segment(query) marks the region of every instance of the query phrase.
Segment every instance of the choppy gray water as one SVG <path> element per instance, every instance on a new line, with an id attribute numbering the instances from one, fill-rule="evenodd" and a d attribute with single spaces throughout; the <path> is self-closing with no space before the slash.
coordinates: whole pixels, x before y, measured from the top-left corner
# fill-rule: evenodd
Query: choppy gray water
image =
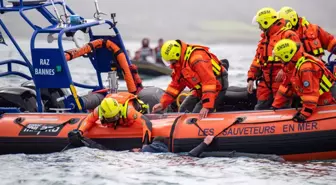
<path id="1" fill-rule="evenodd" d="M 285 163 L 273 162 L 261 159 L 237 158 L 232 159 L 228 158 L 208 158 L 200 159 L 172 154 L 151 154 L 105 151 L 99 151 L 94 149 L 82 148 L 65 151 L 64 153 L 56 153 L 44 155 L 25 155 L 21 154 L 0 156 L 1 165 L 0 172 L 1 184 L 22 184 L 26 185 L 45 184 L 61 185 L 66 184 L 93 184 L 97 185 L 110 184 L 193 184 L 235 184 L 280 185 L 287 184 L 285 185 L 312 184 L 316 185 L 329 184 L 335 184 L 336 180 L 336 163 L 326 162 L 294 163 L 287 162 Z"/>

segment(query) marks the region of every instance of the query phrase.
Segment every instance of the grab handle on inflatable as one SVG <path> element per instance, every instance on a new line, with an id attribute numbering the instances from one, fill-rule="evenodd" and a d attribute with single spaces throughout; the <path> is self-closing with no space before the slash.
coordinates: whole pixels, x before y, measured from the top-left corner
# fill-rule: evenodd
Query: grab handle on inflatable
<path id="1" fill-rule="evenodd" d="M 220 132 L 216 135 L 214 136 L 216 137 L 222 133 L 226 131 L 234 125 L 240 123 L 242 123 L 245 119 L 246 121 L 246 117 L 237 117 L 233 123 L 227 127 L 225 128 Z"/>
<path id="2" fill-rule="evenodd" d="M 213 137 L 216 137 L 230 128 L 234 125 L 240 123 L 242 123 L 245 119 L 246 121 L 246 117 L 237 117 L 233 123 L 232 123 L 221 131 L 216 135 Z M 187 124 L 193 124 L 197 127 L 198 127 L 200 131 L 205 135 L 203 136 L 207 136 L 207 135 L 203 129 L 199 126 L 197 122 L 199 120 L 196 118 L 192 118 L 186 121 Z"/>
<path id="3" fill-rule="evenodd" d="M 185 96 L 186 97 L 190 95 L 192 93 L 183 93 L 179 94 L 179 95 L 176 100 L 177 107 L 179 108 L 181 104 L 180 102 L 181 96 Z"/>
<path id="4" fill-rule="evenodd" d="M 186 121 L 188 122 L 185 123 L 189 124 L 193 124 L 197 127 L 198 127 L 201 132 L 202 130 L 202 132 L 204 135 L 205 137 L 207 135 L 203 129 L 197 124 L 198 119 L 196 118 L 192 118 Z"/>

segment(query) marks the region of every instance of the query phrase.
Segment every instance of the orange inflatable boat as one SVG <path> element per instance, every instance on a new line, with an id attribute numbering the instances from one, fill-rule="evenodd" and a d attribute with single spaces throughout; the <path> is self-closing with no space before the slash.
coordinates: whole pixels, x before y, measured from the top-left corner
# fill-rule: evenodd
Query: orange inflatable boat
<path id="1" fill-rule="evenodd" d="M 207 118 L 200 120 L 197 114 L 180 114 L 146 115 L 153 121 L 153 136 L 163 136 L 169 139 L 169 147 L 170 151 L 177 153 L 189 151 L 199 144 L 204 139 L 205 135 L 218 135 L 213 142 L 207 149 L 207 151 L 231 151 L 262 154 L 274 154 L 282 156 L 287 160 L 292 160 L 296 161 L 305 160 L 313 160 L 336 159 L 336 105 L 319 107 L 316 113 L 305 123 L 297 123 L 291 121 L 292 115 L 297 111 L 294 109 L 290 109 L 275 111 L 253 111 L 218 113 L 210 114 Z M 42 153 L 59 152 L 68 145 L 67 135 L 69 131 L 78 128 L 85 120 L 87 114 L 50 114 L 46 113 L 42 114 L 29 113 L 25 114 L 3 114 L 0 120 L 0 154 L 19 153 Z M 85 136 L 112 150 L 128 150 L 135 147 L 141 147 L 142 128 L 139 124 L 129 128 L 106 128 L 97 123 L 97 126 L 91 129 Z"/>

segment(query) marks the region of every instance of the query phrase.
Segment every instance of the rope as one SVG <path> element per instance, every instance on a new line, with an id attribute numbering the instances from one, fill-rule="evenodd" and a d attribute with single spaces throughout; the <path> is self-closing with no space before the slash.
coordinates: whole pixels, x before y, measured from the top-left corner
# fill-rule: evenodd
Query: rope
<path id="1" fill-rule="evenodd" d="M 179 108 L 181 104 L 180 101 L 181 96 L 185 96 L 186 97 L 190 95 L 191 95 L 190 91 L 189 93 L 180 93 L 177 98 L 176 101 L 176 103 L 178 107 Z"/>

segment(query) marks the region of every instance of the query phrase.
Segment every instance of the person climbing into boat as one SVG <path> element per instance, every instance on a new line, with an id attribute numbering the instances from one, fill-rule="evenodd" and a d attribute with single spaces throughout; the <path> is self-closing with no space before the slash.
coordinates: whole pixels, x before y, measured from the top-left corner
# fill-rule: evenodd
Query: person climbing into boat
<path id="1" fill-rule="evenodd" d="M 255 56 L 250 67 L 248 71 L 247 86 L 247 90 L 251 95 L 253 92 L 254 81 L 260 81 L 257 85 L 257 103 L 255 106 L 255 110 L 260 110 L 269 109 L 271 106 L 275 95 L 281 83 L 283 78 L 282 63 L 278 59 L 272 57 L 272 51 L 274 46 L 276 42 L 284 38 L 289 38 L 295 41 L 300 41 L 298 35 L 293 31 L 289 29 L 285 20 L 278 17 L 278 13 L 274 9 L 269 7 L 266 7 L 259 10 L 255 16 L 252 22 L 259 25 L 259 27 L 262 31 L 261 38 L 258 44 Z"/>
<path id="2" fill-rule="evenodd" d="M 169 40 L 164 43 L 161 50 L 162 59 L 173 69 L 172 76 L 171 74 L 172 80 L 168 86 L 159 103 L 154 106 L 152 110 L 155 112 L 163 110 L 174 101 L 185 87 L 191 88 L 191 94 L 186 97 L 180 107 L 178 112 L 185 112 L 187 111 L 195 113 L 200 113 L 201 118 L 206 117 L 209 112 L 213 112 L 224 99 L 225 93 L 228 87 L 228 73 L 225 68 L 217 57 L 209 51 L 209 48 L 204 46 L 187 44 L 179 40 Z"/>
<path id="3" fill-rule="evenodd" d="M 152 137 L 152 124 L 150 120 L 144 115 L 141 113 L 145 112 L 148 107 L 140 100 L 134 95 L 130 93 L 126 92 L 121 92 L 114 94 L 110 94 L 103 100 L 99 106 L 95 108 L 93 112 L 89 114 L 84 123 L 77 129 L 73 130 L 68 133 L 69 142 L 75 146 L 81 145 L 81 140 L 82 136 L 94 126 L 99 119 L 103 126 L 117 128 L 118 126 L 125 127 L 130 127 L 136 124 L 142 124 L 143 128 L 143 136 L 142 140 L 143 144 L 150 144 Z"/>
<path id="4" fill-rule="evenodd" d="M 335 100 L 332 96 L 330 89 L 336 80 L 334 76 L 326 67 L 320 59 L 305 52 L 302 43 L 293 41 L 289 39 L 282 39 L 274 47 L 274 56 L 279 58 L 284 64 L 284 71 L 287 73 L 292 75 L 286 75 L 287 80 L 285 79 L 279 89 L 275 97 L 275 99 L 272 105 L 273 109 L 277 109 L 281 108 L 292 98 L 294 94 L 300 96 L 303 105 L 302 109 L 295 114 L 292 121 L 303 122 L 313 114 L 318 105 L 325 105 L 336 104 Z"/>
<path id="5" fill-rule="evenodd" d="M 334 51 L 332 50 L 336 49 L 336 39 L 333 35 L 329 33 L 319 26 L 311 23 L 304 17 L 299 16 L 297 12 L 291 7 L 285 6 L 280 9 L 278 13 L 280 18 L 284 18 L 290 22 L 292 26 L 292 30 L 298 34 L 300 38 L 304 48 L 307 53 L 319 58 L 323 61 L 322 58 L 324 55 L 326 50 L 330 52 L 334 52 L 336 55 L 336 50 Z M 336 98 L 336 83 L 331 90 L 334 98 Z"/>
<path id="6" fill-rule="evenodd" d="M 140 59 L 140 61 L 145 62 L 154 62 L 155 56 L 154 51 L 150 46 L 150 42 L 149 38 L 143 38 L 142 41 L 142 47 L 136 51 L 139 51 L 141 56 Z"/>
<path id="7" fill-rule="evenodd" d="M 80 57 L 93 52 L 98 49 L 102 48 L 106 48 L 111 51 L 114 56 L 116 60 L 114 64 L 121 69 L 125 79 L 128 91 L 129 92 L 133 94 L 138 94 L 143 88 L 142 81 L 138 73 L 137 68 L 138 67 L 133 64 L 129 65 L 126 58 L 126 54 L 121 50 L 119 46 L 110 40 L 106 39 L 98 39 L 90 42 L 84 45 L 83 47 L 79 48 L 71 49 L 64 52 L 65 57 L 67 61 Z M 111 65 L 111 68 L 115 67 Z"/>

